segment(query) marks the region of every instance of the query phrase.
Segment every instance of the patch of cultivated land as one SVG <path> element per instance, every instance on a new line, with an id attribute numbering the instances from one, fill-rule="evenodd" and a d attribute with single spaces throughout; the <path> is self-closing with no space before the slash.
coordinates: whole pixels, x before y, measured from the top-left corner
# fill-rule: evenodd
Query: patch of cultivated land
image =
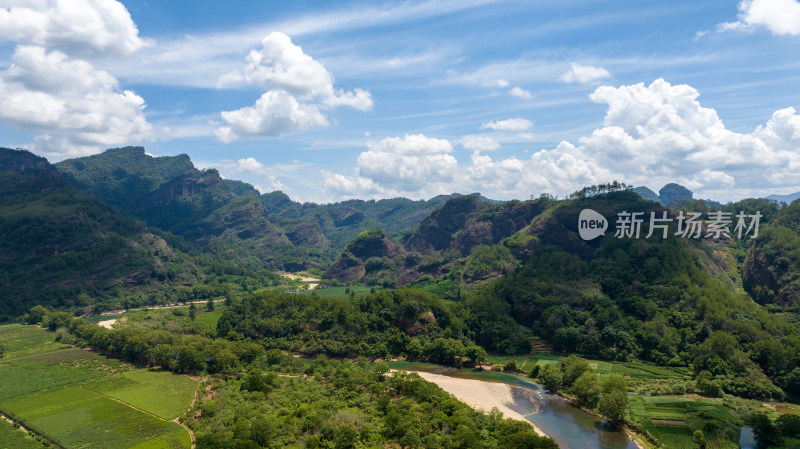
<path id="1" fill-rule="evenodd" d="M 85 388 L 119 400 L 126 403 L 154 414 L 163 419 L 171 420 L 177 417 L 187 410 L 191 403 L 198 383 L 187 376 L 164 371 L 137 369 L 101 380 L 87 383 Z"/>
<path id="2" fill-rule="evenodd" d="M 629 415 L 631 419 L 649 432 L 668 448 L 673 449 L 693 449 L 697 447 L 692 438 L 693 428 L 703 427 L 703 423 L 710 422 L 718 424 L 724 424 L 730 421 L 730 410 L 719 401 L 682 397 L 652 396 L 654 397 L 630 395 Z M 705 434 L 709 449 L 726 448 L 734 448 L 738 446 L 732 441 L 724 437 L 724 431 L 711 432 L 707 430 Z"/>
<path id="3" fill-rule="evenodd" d="M 8 344 L 8 353 L 0 362 L 0 410 L 24 422 L 27 427 L 68 447 L 95 448 L 190 448 L 191 440 L 188 431 L 171 420 L 189 408 L 198 383 L 188 377 L 165 372 L 136 368 L 131 365 L 84 350 L 54 342 L 55 334 L 36 326 L 9 325 L 0 327 L 0 341 Z"/>
<path id="4" fill-rule="evenodd" d="M 5 420 L 0 419 L 0 440 L 4 449 L 42 449 L 46 447 L 43 444 L 12 425 Z"/>
<path id="5" fill-rule="evenodd" d="M 4 401 L 2 406 L 23 419 L 34 429 L 44 433 L 68 447 L 129 448 L 145 442 L 161 441 L 163 444 L 152 447 L 171 447 L 180 443 L 185 430 L 176 424 L 142 412 L 79 386 L 74 386 L 33 394 L 10 401 Z"/>

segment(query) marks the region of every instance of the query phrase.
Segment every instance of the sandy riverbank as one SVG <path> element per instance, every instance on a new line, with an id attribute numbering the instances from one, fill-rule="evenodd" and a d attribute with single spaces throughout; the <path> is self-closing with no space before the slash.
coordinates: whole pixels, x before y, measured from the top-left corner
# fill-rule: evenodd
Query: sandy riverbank
<path id="1" fill-rule="evenodd" d="M 512 392 L 512 386 L 502 383 L 487 382 L 478 380 L 457 378 L 425 372 L 415 372 L 421 377 L 437 385 L 474 409 L 488 412 L 495 407 L 502 412 L 504 417 L 529 422 L 540 436 L 546 434 L 521 414 L 511 409 L 510 405 L 514 403 Z"/>
<path id="2" fill-rule="evenodd" d="M 98 322 L 97 324 L 102 327 L 104 327 L 110 330 L 117 321 L 117 319 L 109 319 L 111 320 L 106 320 Z"/>

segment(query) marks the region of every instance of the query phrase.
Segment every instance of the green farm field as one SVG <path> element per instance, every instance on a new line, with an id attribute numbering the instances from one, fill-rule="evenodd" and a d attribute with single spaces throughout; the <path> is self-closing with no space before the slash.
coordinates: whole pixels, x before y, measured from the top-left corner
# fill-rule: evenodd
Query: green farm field
<path id="1" fill-rule="evenodd" d="M 190 406 L 197 387 L 197 382 L 186 376 L 164 371 L 138 369 L 85 384 L 85 388 L 121 401 L 154 414 L 163 419 L 171 420 L 179 416 Z"/>
<path id="2" fill-rule="evenodd" d="M 694 430 L 705 428 L 707 423 L 731 423 L 731 411 L 720 401 L 679 397 L 629 395 L 629 413 L 631 420 L 645 429 L 670 449 L 693 449 L 697 447 L 692 438 Z M 709 449 L 731 449 L 738 448 L 738 444 L 730 439 L 731 435 L 738 442 L 739 426 L 732 426 L 727 429 L 720 429 L 715 432 L 704 431 Z"/>
<path id="3" fill-rule="evenodd" d="M 142 443 L 162 443 L 152 447 L 188 447 L 181 443 L 189 437 L 186 431 L 177 424 L 162 420 L 79 386 L 72 386 L 64 388 L 26 395 L 15 400 L 3 402 L 2 407 L 11 411 L 33 429 L 43 433 L 67 447 L 130 448 Z"/>
<path id="4" fill-rule="evenodd" d="M 643 362 L 613 362 L 588 359 L 590 368 L 599 375 L 602 380 L 613 374 L 618 374 L 628 378 L 652 379 L 689 378 L 687 367 L 665 367 Z M 518 368 L 524 372 L 529 372 L 536 365 L 541 366 L 558 363 L 565 356 L 549 353 L 539 353 L 534 355 L 512 356 L 488 355 L 487 360 L 491 363 L 504 364 L 511 360 L 516 361 Z"/>
<path id="5" fill-rule="evenodd" d="M 0 410 L 23 423 L 26 427 L 67 447 L 94 448 L 189 448 L 192 441 L 187 430 L 170 420 L 178 416 L 190 407 L 198 382 L 186 376 L 159 371 L 136 368 L 132 365 L 83 349 L 55 342 L 56 334 L 36 326 L 8 325 L 0 327 L 0 342 L 7 343 L 8 351 L 0 363 Z M 9 425 L 12 431 L 23 434 Z"/>
<path id="6" fill-rule="evenodd" d="M 214 330 L 217 328 L 217 323 L 222 315 L 224 310 L 224 306 L 217 306 L 214 311 L 205 311 L 205 306 L 197 308 L 199 309 L 195 321 L 208 327 Z M 188 308 L 187 310 L 187 316 L 188 314 Z"/>
<path id="7" fill-rule="evenodd" d="M 18 429 L 11 424 L 0 418 L 0 441 L 2 444 L 4 449 L 42 449 L 46 447 L 37 440 Z"/>

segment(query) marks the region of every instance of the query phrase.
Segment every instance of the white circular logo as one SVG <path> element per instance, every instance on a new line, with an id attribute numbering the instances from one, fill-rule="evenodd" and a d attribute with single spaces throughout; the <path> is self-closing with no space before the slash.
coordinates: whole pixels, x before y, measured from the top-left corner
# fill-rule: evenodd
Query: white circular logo
<path id="1" fill-rule="evenodd" d="M 600 236 L 604 235 L 608 228 L 608 223 L 605 217 L 591 209 L 585 209 L 580 212 L 578 220 L 578 228 L 580 237 L 586 241 L 592 240 Z"/>

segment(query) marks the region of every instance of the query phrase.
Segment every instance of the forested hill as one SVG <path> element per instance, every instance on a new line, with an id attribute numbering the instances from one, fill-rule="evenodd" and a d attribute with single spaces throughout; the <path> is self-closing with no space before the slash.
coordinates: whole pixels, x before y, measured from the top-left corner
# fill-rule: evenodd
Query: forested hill
<path id="1" fill-rule="evenodd" d="M 129 298 L 149 304 L 168 299 L 201 299 L 231 293 L 216 289 L 235 280 L 236 293 L 245 296 L 275 279 L 261 269 L 327 268 L 327 278 L 385 288 L 408 286 L 427 291 L 440 299 L 392 297 L 409 310 L 358 307 L 365 317 L 379 316 L 405 336 L 404 342 L 439 323 L 442 327 L 426 336 L 425 345 L 447 337 L 502 353 L 528 353 L 535 338 L 551 343 L 557 351 L 615 360 L 643 359 L 666 365 L 693 366 L 696 372 L 705 371 L 725 391 L 753 398 L 800 394 L 800 337 L 797 300 L 800 293 L 800 200 L 786 206 L 761 198 L 721 206 L 693 200 L 673 209 L 647 200 L 618 184 L 588 187 L 562 200 L 545 195 L 526 201 L 492 202 L 478 195 L 440 196 L 427 201 L 400 199 L 349 201 L 325 205 L 296 203 L 279 191 L 261 195 L 247 184 L 222 179 L 215 170 L 197 170 L 185 156 L 154 158 L 139 147 L 110 150 L 100 155 L 64 161 L 56 166 L 25 151 L 0 149 L 0 285 L 4 299 L 0 315 L 18 315 L 38 303 L 75 311 L 99 302 L 106 304 Z M 708 232 L 708 214 L 719 209 L 732 214 L 762 214 L 758 238 L 682 238 L 673 219 L 667 230 L 668 238 L 648 237 L 649 221 L 645 219 L 638 238 L 615 238 L 616 216 L 621 212 L 677 216 L 693 210 L 704 214 L 703 236 Z M 377 341 L 396 331 L 352 324 L 346 299 L 331 305 L 339 310 L 334 317 L 314 308 L 320 323 L 336 318 L 329 338 L 357 353 L 358 337 L 374 331 Z M 578 216 L 588 208 L 609 220 L 605 236 L 587 241 L 579 237 Z M 231 330 L 262 336 L 265 323 L 248 321 L 245 313 L 231 322 Z M 318 348 L 311 335 L 282 335 L 286 347 Z M 265 321 L 291 301 L 265 298 Z M 390 304 L 380 294 L 373 299 Z M 431 303 L 431 311 L 416 306 Z"/>
<path id="2" fill-rule="evenodd" d="M 365 230 L 379 226 L 393 235 L 414 227 L 433 209 L 449 198 L 443 195 L 427 201 L 414 201 L 402 198 L 373 201 L 355 200 L 322 205 L 295 202 L 281 192 L 273 192 L 262 195 L 249 184 L 221 178 L 216 170 L 197 170 L 186 155 L 170 157 L 155 157 L 148 155 L 142 147 L 114 148 L 97 155 L 67 160 L 56 164 L 56 168 L 67 176 L 82 191 L 100 198 L 148 224 L 181 236 L 193 243 L 206 247 L 219 257 L 251 269 L 280 269 L 293 271 L 327 265 L 340 254 L 349 241 Z"/>
<path id="3" fill-rule="evenodd" d="M 89 305 L 101 299 L 117 296 L 123 291 L 151 292 L 175 284 L 196 282 L 197 268 L 187 256 L 169 245 L 158 230 L 147 229 L 143 223 L 119 213 L 99 199 L 85 195 L 67 183 L 51 164 L 44 159 L 27 152 L 0 148 L 0 297 L 0 319 L 24 313 L 33 305 L 42 304 L 62 308 L 72 308 Z M 172 273 L 171 278 L 159 283 L 151 274 L 162 271 Z"/>
<path id="4" fill-rule="evenodd" d="M 465 319 L 471 340 L 489 350 L 504 353 L 529 353 L 534 337 L 552 343 L 556 351 L 614 360 L 642 359 L 665 365 L 692 366 L 696 372 L 708 371 L 723 391 L 741 396 L 772 397 L 800 393 L 800 330 L 797 326 L 800 284 L 800 201 L 784 207 L 766 199 L 751 199 L 719 207 L 695 201 L 685 205 L 707 218 L 709 213 L 719 209 L 731 214 L 730 238 L 708 237 L 708 221 L 702 226 L 700 239 L 677 236 L 677 219 L 670 222 L 665 239 L 660 228 L 648 239 L 650 213 L 677 217 L 681 210 L 667 208 L 626 190 L 593 195 L 581 191 L 564 200 L 543 197 L 535 200 L 492 205 L 471 197 L 452 198 L 423 221 L 407 240 L 390 241 L 379 229 L 363 233 L 349 245 L 328 272 L 328 277 L 388 287 L 405 286 L 418 287 L 465 305 Z M 585 209 L 592 209 L 607 218 L 610 225 L 604 236 L 587 242 L 578 235 L 578 216 Z M 646 217 L 637 237 L 616 238 L 616 215 L 624 211 Z M 738 238 L 733 230 L 738 213 L 761 214 L 759 238 Z"/>

